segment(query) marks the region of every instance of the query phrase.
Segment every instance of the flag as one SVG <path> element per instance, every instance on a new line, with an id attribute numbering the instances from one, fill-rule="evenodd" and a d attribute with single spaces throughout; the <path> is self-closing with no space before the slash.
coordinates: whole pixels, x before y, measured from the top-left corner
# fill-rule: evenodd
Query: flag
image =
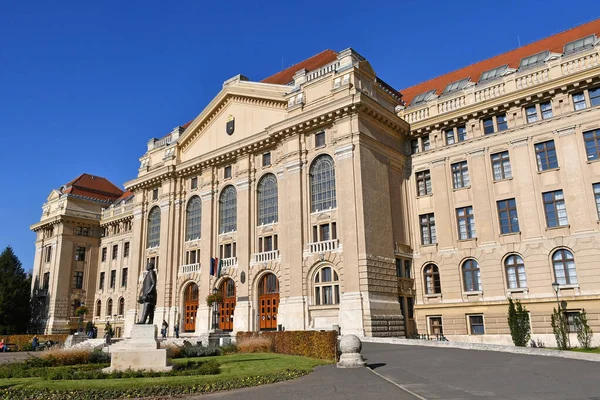
<path id="1" fill-rule="evenodd" d="M 220 260 L 218 260 L 218 273 L 217 277 L 220 277 L 221 276 L 222 268 L 222 259 Z"/>
<path id="2" fill-rule="evenodd" d="M 215 275 L 216 259 L 211 257 L 210 266 L 210 274 L 211 276 Z"/>

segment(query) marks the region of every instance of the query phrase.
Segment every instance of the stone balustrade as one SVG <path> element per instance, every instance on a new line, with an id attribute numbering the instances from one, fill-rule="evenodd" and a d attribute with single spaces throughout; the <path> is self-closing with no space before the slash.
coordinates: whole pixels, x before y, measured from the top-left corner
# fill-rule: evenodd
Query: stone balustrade
<path id="1" fill-rule="evenodd" d="M 101 211 L 101 216 L 104 220 L 104 218 L 108 218 L 122 214 L 132 213 L 134 205 L 132 204 L 123 204 L 125 205 L 120 205 L 116 207 L 111 206 Z"/>
<path id="2" fill-rule="evenodd" d="M 182 275 L 200 272 L 200 263 L 195 263 L 191 264 L 181 265 L 179 270 L 179 274 Z"/>
<path id="3" fill-rule="evenodd" d="M 254 260 L 257 262 L 266 262 L 275 260 L 279 258 L 279 250 L 275 250 L 273 251 L 269 251 L 265 252 L 257 253 L 254 254 Z"/>
<path id="4" fill-rule="evenodd" d="M 224 258 L 220 261 L 222 261 L 222 268 L 225 268 L 237 266 L 237 257 L 232 257 L 228 258 Z"/>
<path id="5" fill-rule="evenodd" d="M 318 242 L 308 243 L 308 248 L 310 253 L 319 253 L 337 250 L 339 242 L 337 238 L 332 240 L 322 241 Z"/>

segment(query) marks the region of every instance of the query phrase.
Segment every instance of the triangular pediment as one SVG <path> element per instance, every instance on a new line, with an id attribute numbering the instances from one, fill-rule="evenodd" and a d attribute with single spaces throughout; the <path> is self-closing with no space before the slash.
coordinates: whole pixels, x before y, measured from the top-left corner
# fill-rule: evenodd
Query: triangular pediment
<path id="1" fill-rule="evenodd" d="M 290 86 L 275 85 L 238 80 L 226 85 L 208 105 L 185 130 L 178 141 L 180 149 L 181 161 L 186 161 L 196 157 L 234 144 L 264 131 L 267 127 L 283 120 L 287 112 L 287 103 L 284 95 L 291 90 Z"/>
<path id="2" fill-rule="evenodd" d="M 47 198 L 47 200 L 45 201 L 49 202 L 51 201 L 59 198 L 61 194 L 59 190 L 55 189 L 53 189 Z"/>

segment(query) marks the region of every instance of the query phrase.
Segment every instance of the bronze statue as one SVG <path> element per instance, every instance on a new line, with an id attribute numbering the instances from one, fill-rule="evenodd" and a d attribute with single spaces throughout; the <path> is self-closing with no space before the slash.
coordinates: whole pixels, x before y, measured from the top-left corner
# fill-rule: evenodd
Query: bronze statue
<path id="1" fill-rule="evenodd" d="M 153 262 L 148 262 L 146 269 L 148 271 L 144 279 L 142 287 L 142 293 L 138 301 L 139 303 L 144 305 L 141 319 L 136 323 L 141 324 L 153 324 L 154 313 L 157 300 L 157 294 L 156 283 L 157 279 Z"/>

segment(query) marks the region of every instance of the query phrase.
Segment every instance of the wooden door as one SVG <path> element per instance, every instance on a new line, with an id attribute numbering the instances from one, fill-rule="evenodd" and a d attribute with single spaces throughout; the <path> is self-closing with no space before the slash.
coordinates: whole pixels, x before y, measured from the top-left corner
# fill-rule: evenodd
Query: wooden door
<path id="1" fill-rule="evenodd" d="M 277 316 L 279 305 L 279 284 L 277 278 L 274 274 L 266 274 L 261 280 L 259 287 L 259 322 L 260 330 L 277 330 Z"/>
<path id="2" fill-rule="evenodd" d="M 233 331 L 233 319 L 236 302 L 235 291 L 235 282 L 231 279 L 226 279 L 221 286 L 221 294 L 223 298 L 223 303 L 219 305 L 219 329 L 226 331 Z"/>
<path id="3" fill-rule="evenodd" d="M 185 298 L 185 313 L 184 332 L 195 332 L 196 316 L 199 302 L 198 287 L 195 283 L 190 283 L 186 289 L 184 298 Z"/>

